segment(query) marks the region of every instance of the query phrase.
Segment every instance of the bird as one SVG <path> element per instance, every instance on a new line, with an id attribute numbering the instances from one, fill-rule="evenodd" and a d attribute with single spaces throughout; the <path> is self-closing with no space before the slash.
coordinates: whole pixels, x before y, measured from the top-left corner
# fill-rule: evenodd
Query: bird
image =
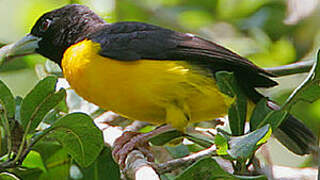
<path id="1" fill-rule="evenodd" d="M 191 123 L 211 120 L 225 116 L 234 99 L 220 91 L 217 85 L 216 73 L 222 71 L 232 72 L 239 87 L 249 100 L 251 104 L 256 104 L 262 99 L 267 97 L 257 91 L 256 88 L 270 88 L 279 84 L 273 79 L 273 74 L 257 66 L 247 59 L 213 42 L 191 34 L 179 32 L 158 26 L 140 22 L 124 22 L 108 23 L 84 5 L 70 4 L 44 14 L 37 20 L 30 33 L 15 44 L 11 50 L 11 55 L 23 55 L 37 53 L 59 64 L 63 71 L 64 76 L 78 95 L 104 109 L 112 111 L 130 119 L 143 121 L 158 125 L 167 124 L 180 131 L 184 131 L 185 127 Z M 277 137 L 288 149 L 299 155 L 309 154 L 312 150 L 312 145 L 316 145 L 316 138 L 312 131 L 290 114 L 280 125 L 276 131 Z M 271 109 L 278 110 L 279 106 L 269 100 Z M 131 140 L 132 136 L 124 136 L 123 139 Z M 131 146 L 128 150 L 132 150 L 135 146 Z M 118 152 L 123 152 L 118 148 Z"/>

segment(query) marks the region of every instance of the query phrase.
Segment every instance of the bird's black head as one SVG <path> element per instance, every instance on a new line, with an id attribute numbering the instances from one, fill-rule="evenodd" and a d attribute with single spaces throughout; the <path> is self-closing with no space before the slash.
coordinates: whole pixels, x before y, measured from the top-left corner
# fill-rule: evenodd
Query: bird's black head
<path id="1" fill-rule="evenodd" d="M 72 4 L 63 7 L 46 13 L 40 17 L 32 28 L 31 33 L 23 39 L 26 39 L 23 43 L 24 46 L 33 43 L 33 46 L 38 46 L 33 49 L 34 51 L 60 64 L 64 52 L 67 48 L 76 43 L 86 38 L 90 34 L 98 29 L 106 22 L 87 7 L 82 5 Z M 30 47 L 26 47 L 28 51 L 31 51 Z"/>

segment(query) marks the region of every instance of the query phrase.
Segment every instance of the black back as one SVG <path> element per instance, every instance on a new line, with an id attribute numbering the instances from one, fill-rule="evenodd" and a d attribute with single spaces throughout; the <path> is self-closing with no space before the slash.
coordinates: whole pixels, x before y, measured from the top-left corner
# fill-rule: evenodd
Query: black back
<path id="1" fill-rule="evenodd" d="M 186 61 L 192 64 L 197 65 L 210 70 L 214 74 L 218 71 L 229 71 L 234 72 L 237 79 L 244 92 L 255 102 L 259 101 L 262 96 L 253 88 L 258 87 L 271 87 L 276 85 L 278 83 L 268 78 L 273 75 L 258 67 L 246 59 L 227 49 L 214 43 L 190 34 L 179 33 L 171 30 L 148 24 L 136 22 L 120 22 L 113 24 L 108 24 L 98 31 L 89 36 L 90 39 L 101 44 L 101 48 L 100 55 L 111 58 L 123 61 L 132 61 L 142 59 L 169 60 L 181 60 Z"/>

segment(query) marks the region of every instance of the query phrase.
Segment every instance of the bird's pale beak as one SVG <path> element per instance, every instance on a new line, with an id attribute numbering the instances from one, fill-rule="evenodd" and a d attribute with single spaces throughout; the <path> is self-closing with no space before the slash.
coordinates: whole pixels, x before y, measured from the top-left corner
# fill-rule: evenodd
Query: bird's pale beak
<path id="1" fill-rule="evenodd" d="M 36 53 L 36 49 L 39 47 L 38 42 L 42 39 L 40 38 L 29 34 L 25 36 L 25 37 L 13 44 L 8 45 L 1 48 L 0 51 L 0 64 L 1 64 L 7 59 L 9 59 L 21 56 L 32 54 Z"/>
<path id="2" fill-rule="evenodd" d="M 38 43 L 41 39 L 41 38 L 34 36 L 30 34 L 28 34 L 20 40 L 12 45 L 12 46 L 8 52 L 7 56 L 9 57 L 20 56 L 24 55 L 33 54 L 37 52 L 35 50 L 39 47 Z"/>

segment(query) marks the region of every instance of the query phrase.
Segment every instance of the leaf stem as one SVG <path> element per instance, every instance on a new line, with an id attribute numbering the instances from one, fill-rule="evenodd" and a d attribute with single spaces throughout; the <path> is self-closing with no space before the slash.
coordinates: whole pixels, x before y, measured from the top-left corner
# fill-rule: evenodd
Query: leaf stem
<path id="1" fill-rule="evenodd" d="M 66 159 L 64 159 L 59 161 L 53 162 L 46 165 L 47 169 L 48 169 L 60 166 L 67 164 L 71 162 L 70 158 Z"/>
<path id="2" fill-rule="evenodd" d="M 13 161 L 14 163 L 19 161 L 20 159 L 20 162 L 23 158 L 20 157 L 24 157 L 29 150 L 28 149 L 35 143 L 30 142 L 30 144 L 27 144 L 27 147 L 25 151 L 23 151 L 24 146 L 27 140 L 27 136 L 32 122 L 35 116 L 33 113 L 32 116 L 25 129 L 24 135 L 23 136 L 22 141 L 19 147 L 18 151 L 14 160 Z M 47 128 L 44 132 L 48 129 L 50 128 Z M 44 136 L 39 137 L 41 138 Z"/>
<path id="3" fill-rule="evenodd" d="M 30 143 L 30 147 L 37 143 L 37 142 L 53 130 L 56 128 L 53 127 L 49 127 L 45 129 L 42 131 L 38 133 L 40 134 L 37 134 L 34 138 L 33 136 Z"/>
<path id="4" fill-rule="evenodd" d="M 25 144 L 26 138 L 26 136 L 23 137 L 22 142 L 19 148 L 19 150 L 15 158 L 16 159 L 10 160 L 0 164 L 0 170 L 2 169 L 11 168 L 17 166 L 17 162 L 22 162 L 31 149 L 31 147 L 50 132 L 56 128 L 48 127 L 50 128 L 48 128 L 41 132 L 35 137 L 34 136 L 32 140 L 31 138 L 31 141 L 27 146 L 23 152 L 23 144 Z"/>
<path id="5" fill-rule="evenodd" d="M 20 157 L 23 151 L 24 145 L 26 141 L 29 128 L 30 128 L 31 123 L 28 123 L 27 128 L 26 126 L 26 131 L 25 131 L 20 145 L 17 153 L 15 158 L 14 158 L 13 162 L 18 162 L 20 159 L 21 161 Z"/>
<path id="6" fill-rule="evenodd" d="M 20 156 L 19 161 L 23 161 L 24 159 L 31 149 L 31 147 L 37 143 L 38 141 L 44 137 L 53 130 L 56 128 L 50 127 L 41 132 L 39 132 L 39 134 L 34 137 L 33 136 L 30 142 L 25 150 L 21 155 L 21 158 Z"/>
<path id="7" fill-rule="evenodd" d="M 37 113 L 42 105 L 43 105 L 46 100 L 50 98 L 53 94 L 54 93 L 50 93 L 34 110 L 31 116 L 25 129 L 21 144 L 20 144 L 19 148 L 18 153 L 17 153 L 15 158 L 14 161 L 18 161 L 19 160 L 21 155 L 23 151 L 24 144 L 26 143 L 28 133 L 32 123 L 35 118 Z M 29 142 L 31 143 L 26 145 L 28 146 L 26 147 L 30 147 L 30 145 L 31 144 L 33 143 L 31 142 Z M 23 152 L 28 152 L 28 148 L 25 148 L 27 149 Z"/>

